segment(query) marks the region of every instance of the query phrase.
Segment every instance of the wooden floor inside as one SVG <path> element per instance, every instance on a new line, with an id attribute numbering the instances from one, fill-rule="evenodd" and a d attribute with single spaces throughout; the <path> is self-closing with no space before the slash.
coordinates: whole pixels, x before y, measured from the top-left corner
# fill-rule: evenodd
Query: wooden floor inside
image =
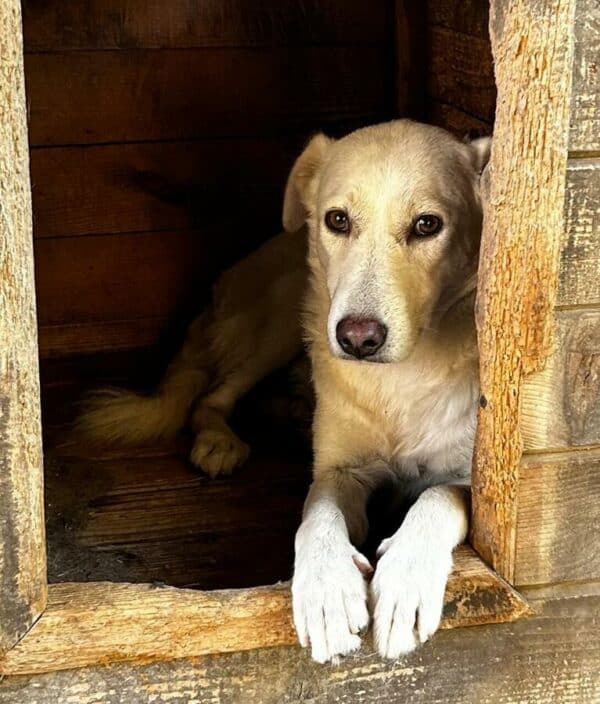
<path id="1" fill-rule="evenodd" d="M 253 449 L 249 462 L 231 477 L 212 480 L 195 470 L 187 460 L 192 438 L 183 437 L 173 444 L 122 451 L 95 450 L 70 440 L 70 425 L 85 390 L 106 383 L 135 385 L 153 378 L 159 365 L 143 352 L 46 363 L 42 365 L 43 412 L 46 472 L 46 500 L 49 582 L 107 580 L 111 581 L 151 582 L 205 589 L 252 586 L 288 579 L 292 570 L 293 542 L 310 476 L 310 455 L 303 429 L 281 417 L 282 401 L 272 389 L 281 388 L 281 380 L 269 381 L 244 404 L 234 422 Z"/>

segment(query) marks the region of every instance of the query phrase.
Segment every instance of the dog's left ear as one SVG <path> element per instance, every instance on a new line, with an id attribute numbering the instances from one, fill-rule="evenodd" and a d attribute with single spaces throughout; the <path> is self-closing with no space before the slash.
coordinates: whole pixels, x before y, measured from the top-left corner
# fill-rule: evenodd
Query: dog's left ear
<path id="1" fill-rule="evenodd" d="M 296 161 L 289 175 L 285 191 L 283 209 L 283 225 L 285 230 L 289 232 L 296 232 L 305 224 L 308 214 L 308 205 L 314 190 L 313 185 L 317 174 L 324 161 L 330 146 L 334 140 L 320 133 L 312 138 Z"/>
<path id="2" fill-rule="evenodd" d="M 492 137 L 482 137 L 470 141 L 469 144 L 472 155 L 472 163 L 477 173 L 481 174 L 488 162 L 490 157 L 492 142 Z"/>

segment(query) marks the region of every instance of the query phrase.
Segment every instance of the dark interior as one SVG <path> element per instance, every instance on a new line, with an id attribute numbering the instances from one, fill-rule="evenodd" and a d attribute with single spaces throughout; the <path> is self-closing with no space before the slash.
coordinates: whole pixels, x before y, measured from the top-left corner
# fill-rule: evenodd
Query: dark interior
<path id="1" fill-rule="evenodd" d="M 444 126 L 461 135 L 491 133 L 495 90 L 487 27 L 487 3 L 479 0 L 416 3 L 350 0 L 176 0 L 166 3 L 133 0 L 26 0 L 23 7 L 45 445 L 49 581 L 152 581 L 199 588 L 239 587 L 273 582 L 290 577 L 294 535 L 310 476 L 309 418 L 299 418 L 288 403 L 293 392 L 284 370 L 265 382 L 242 404 L 233 423 L 254 450 L 248 464 L 231 478 L 210 481 L 186 462 L 191 439 L 183 435 L 176 443 L 121 452 L 92 450 L 70 440 L 69 428 L 84 390 L 108 383 L 150 389 L 181 340 L 187 323 L 205 304 L 217 273 L 279 231 L 282 193 L 287 173 L 308 136 L 320 129 L 335 137 L 363 125 L 406 115 Z"/>

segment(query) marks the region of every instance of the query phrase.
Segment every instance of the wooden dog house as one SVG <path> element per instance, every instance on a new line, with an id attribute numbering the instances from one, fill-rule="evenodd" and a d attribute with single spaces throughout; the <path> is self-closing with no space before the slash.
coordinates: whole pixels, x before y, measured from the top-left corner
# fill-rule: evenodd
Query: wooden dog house
<path id="1" fill-rule="evenodd" d="M 42 701 L 211 701 L 216 687 L 219 701 L 377 701 L 378 686 L 401 700 L 419 683 L 425 701 L 484 701 L 485 688 L 470 700 L 459 688 L 483 683 L 514 701 L 600 701 L 597 618 L 600 603 L 600 210 L 600 12 L 594 0 L 476 0 L 380 1 L 338 0 L 174 0 L 167 2 L 131 0 L 0 0 L 0 700 L 11 702 Z M 398 669 L 368 653 L 349 659 L 337 673 L 311 665 L 295 644 L 287 585 L 261 586 L 289 578 L 293 533 L 309 478 L 309 460 L 300 453 L 256 457 L 237 477 L 214 484 L 190 471 L 179 448 L 73 459 L 60 445 L 62 424 L 81 388 L 114 377 L 130 382 L 157 369 L 190 316 L 201 307 L 215 273 L 277 231 L 285 173 L 308 133 L 320 128 L 333 134 L 396 116 L 410 116 L 463 132 L 494 133 L 494 146 L 484 185 L 486 201 L 477 310 L 481 360 L 481 397 L 473 479 L 471 545 L 459 548 L 446 599 L 444 628 L 512 622 L 440 635 Z M 501 662 L 517 633 L 528 652 L 511 671 L 477 668 L 483 652 Z M 250 223 L 254 241 L 241 241 L 236 232 Z M 440 700 L 438 687 L 452 680 L 453 694 Z M 550 700 L 538 695 L 551 670 Z M 45 502 L 41 407 L 46 461 Z"/>

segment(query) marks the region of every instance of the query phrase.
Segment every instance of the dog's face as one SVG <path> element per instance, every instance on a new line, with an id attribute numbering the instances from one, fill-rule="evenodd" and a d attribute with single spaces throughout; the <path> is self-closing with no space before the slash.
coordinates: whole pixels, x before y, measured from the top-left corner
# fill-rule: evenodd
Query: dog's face
<path id="1" fill-rule="evenodd" d="M 286 192 L 283 221 L 287 229 L 296 229 L 308 222 L 312 260 L 321 268 L 329 294 L 327 335 L 332 353 L 341 358 L 380 362 L 396 362 L 408 357 L 422 331 L 430 326 L 435 313 L 452 302 L 476 270 L 481 223 L 479 176 L 489 154 L 489 139 L 466 144 L 440 129 L 407 121 L 398 121 L 359 130 L 334 143 L 322 135 L 316 135 L 294 166 Z"/>

